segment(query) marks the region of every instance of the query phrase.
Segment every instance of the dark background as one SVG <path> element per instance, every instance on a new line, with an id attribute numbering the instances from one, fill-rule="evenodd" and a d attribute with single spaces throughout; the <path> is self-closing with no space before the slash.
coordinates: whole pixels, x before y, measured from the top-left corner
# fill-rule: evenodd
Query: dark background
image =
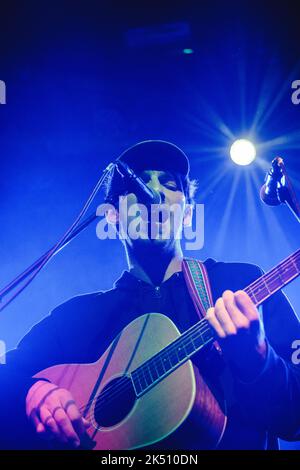
<path id="1" fill-rule="evenodd" d="M 203 250 L 188 253 L 203 259 L 209 256 L 217 259 L 253 262 L 267 270 L 299 247 L 299 226 L 286 207 L 269 208 L 259 201 L 259 189 L 272 159 L 278 154 L 283 156 L 291 178 L 299 195 L 300 145 L 300 106 L 292 105 L 292 81 L 300 78 L 300 35 L 298 2 L 229 1 L 216 0 L 195 2 L 33 1 L 6 1 L 0 5 L 0 80 L 6 81 L 7 103 L 0 106 L 0 285 L 4 285 L 53 244 L 72 223 L 106 165 L 126 148 L 140 140 L 155 138 L 170 140 L 183 148 L 191 159 L 192 174 L 199 182 L 198 202 L 205 203 L 205 240 Z M 59 303 L 78 293 L 109 288 L 127 265 L 120 243 L 116 241 L 101 241 L 96 238 L 95 225 L 91 227 L 57 256 L 22 295 L 0 315 L 1 338 L 11 349 L 30 327 Z M 237 167 L 228 157 L 231 142 L 238 137 L 249 137 L 257 144 L 258 158 L 250 167 Z M 299 279 L 285 289 L 296 310 L 300 312 Z M 193 54 L 184 54 L 185 47 L 192 49 Z M 100 193 L 95 205 L 103 201 Z"/>

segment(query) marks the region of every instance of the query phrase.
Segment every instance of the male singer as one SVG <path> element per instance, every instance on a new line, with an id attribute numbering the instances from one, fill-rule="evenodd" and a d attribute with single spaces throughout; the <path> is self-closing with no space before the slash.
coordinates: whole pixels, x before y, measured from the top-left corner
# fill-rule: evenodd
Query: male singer
<path id="1" fill-rule="evenodd" d="M 149 223 L 138 238 L 124 238 L 122 242 L 127 256 L 128 268 L 110 291 L 85 294 L 72 298 L 56 308 L 24 337 L 16 349 L 8 353 L 6 369 L 15 375 L 13 401 L 5 391 L 0 403 L 3 415 L 1 435 L 3 446 L 34 448 L 45 447 L 44 440 L 75 448 L 79 446 L 86 431 L 91 423 L 83 417 L 74 398 L 69 391 L 47 381 L 30 379 L 38 372 L 52 365 L 74 363 L 91 363 L 97 360 L 126 325 L 139 316 L 151 312 L 159 312 L 171 318 L 182 333 L 199 320 L 182 273 L 183 255 L 179 236 L 184 226 L 191 223 L 195 183 L 189 179 L 189 161 L 183 151 L 169 142 L 152 140 L 139 143 L 125 151 L 120 158 L 142 178 L 151 190 L 160 195 L 161 203 L 178 208 L 177 218 L 172 217 L 154 222 L 155 237 L 149 237 Z M 227 425 L 218 449 L 268 449 L 277 447 L 277 437 L 296 441 L 300 434 L 300 368 L 291 362 L 293 341 L 300 338 L 299 322 L 284 293 L 278 292 L 265 302 L 261 314 L 243 289 L 263 274 L 258 266 L 242 263 L 225 263 L 209 258 L 204 262 L 209 278 L 214 304 L 207 312 L 206 318 L 222 350 L 221 354 L 212 349 L 193 358 L 194 365 L 205 371 L 205 375 L 210 383 L 217 383 L 225 397 L 227 408 Z M 119 232 L 123 229 L 127 214 L 120 210 L 119 198 L 126 199 L 128 208 L 138 201 L 134 192 L 128 192 L 127 182 L 115 171 L 108 180 L 106 199 L 111 205 L 107 213 L 107 220 Z M 8 445 L 5 438 L 8 419 L 12 429 L 16 434 L 25 429 L 27 438 Z M 196 437 L 190 434 L 191 447 L 197 448 Z M 216 219 L 215 229 L 220 230 Z"/>

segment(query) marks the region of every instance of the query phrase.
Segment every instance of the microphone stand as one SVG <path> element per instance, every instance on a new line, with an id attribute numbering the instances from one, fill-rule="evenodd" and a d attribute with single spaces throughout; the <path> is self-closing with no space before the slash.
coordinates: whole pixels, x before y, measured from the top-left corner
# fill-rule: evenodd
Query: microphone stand
<path id="1" fill-rule="evenodd" d="M 40 267 L 50 254 L 53 251 L 51 258 L 57 254 L 61 250 L 74 238 L 96 219 L 97 217 L 96 213 L 89 216 L 70 234 L 62 245 L 55 250 L 56 244 L 54 245 L 31 265 L 14 279 L 10 283 L 0 290 L 0 303 L 3 297 L 5 296 L 14 289 L 31 274 Z"/>
<path id="2" fill-rule="evenodd" d="M 279 188 L 279 195 L 280 201 L 286 204 L 299 223 L 300 223 L 300 204 L 298 200 L 294 189 L 290 179 L 288 176 L 286 169 L 284 165 L 279 165 L 281 166 L 285 181 L 285 185 Z"/>
<path id="3" fill-rule="evenodd" d="M 96 211 L 89 215 L 79 224 L 80 220 L 85 214 L 99 190 L 103 184 L 108 174 L 111 172 L 115 165 L 114 163 L 110 163 L 105 169 L 79 215 L 71 227 L 58 242 L 54 245 L 31 265 L 14 279 L 10 283 L 0 290 L 0 311 L 5 309 L 30 283 L 45 265 L 61 250 L 94 221 L 97 217 Z M 24 283 L 15 294 L 2 305 L 2 299 L 19 286 L 22 282 Z"/>
<path id="4" fill-rule="evenodd" d="M 281 202 L 286 204 L 289 208 L 299 223 L 300 223 L 300 205 L 290 179 L 289 179 L 282 157 L 276 157 L 277 162 L 279 166 L 284 177 L 284 185 L 281 185 L 278 189 L 278 195 Z"/>

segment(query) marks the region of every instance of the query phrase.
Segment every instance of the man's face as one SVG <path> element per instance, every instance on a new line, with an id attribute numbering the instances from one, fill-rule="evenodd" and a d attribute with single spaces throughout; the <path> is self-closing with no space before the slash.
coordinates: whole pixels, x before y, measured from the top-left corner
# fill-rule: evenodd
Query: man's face
<path id="1" fill-rule="evenodd" d="M 191 218 L 191 208 L 186 206 L 186 198 L 181 185 L 180 179 L 171 173 L 164 171 L 148 170 L 138 174 L 145 182 L 149 188 L 159 193 L 161 198 L 161 204 L 152 205 L 151 208 L 143 207 L 139 202 L 135 194 L 132 193 L 120 198 L 119 211 L 119 229 L 121 236 L 125 238 L 130 245 L 134 246 L 135 243 L 150 243 L 161 244 L 165 246 L 170 246 L 175 243 L 176 239 L 180 239 L 181 237 L 183 223 L 187 223 L 187 219 Z"/>

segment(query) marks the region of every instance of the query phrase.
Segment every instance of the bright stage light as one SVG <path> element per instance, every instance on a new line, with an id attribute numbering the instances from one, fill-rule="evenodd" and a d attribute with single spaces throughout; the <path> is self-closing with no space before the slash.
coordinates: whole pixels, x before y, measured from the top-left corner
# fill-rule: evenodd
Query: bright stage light
<path id="1" fill-rule="evenodd" d="M 249 140 L 245 139 L 239 139 L 234 142 L 231 147 L 230 152 L 231 159 L 237 164 L 240 165 L 248 165 L 253 162 L 256 156 L 256 151 L 255 147 Z"/>

